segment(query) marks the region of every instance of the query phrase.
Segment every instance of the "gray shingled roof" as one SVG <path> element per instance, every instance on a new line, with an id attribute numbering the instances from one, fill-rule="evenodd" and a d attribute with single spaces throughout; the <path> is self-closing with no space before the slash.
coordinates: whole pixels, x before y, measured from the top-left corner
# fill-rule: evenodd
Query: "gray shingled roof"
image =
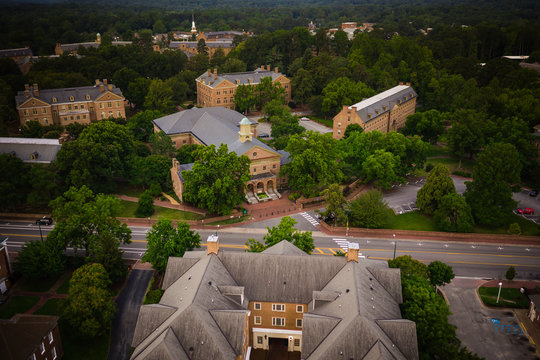
<path id="1" fill-rule="evenodd" d="M 239 31 L 217 31 L 215 32 L 209 32 L 205 34 L 208 37 L 212 36 L 225 35 L 230 35 L 239 36 L 243 35 L 243 33 Z"/>
<path id="2" fill-rule="evenodd" d="M 208 48 L 220 48 L 218 47 L 227 48 L 233 48 L 232 39 L 222 39 L 224 40 L 214 41 L 209 41 L 205 43 Z M 197 48 L 198 46 L 198 41 L 171 41 L 169 44 L 169 48 L 179 48 L 181 44 L 185 44 L 187 48 Z"/>
<path id="3" fill-rule="evenodd" d="M 291 255 L 308 256 L 308 254 L 301 250 L 290 242 L 286 240 L 283 240 L 271 247 L 265 250 L 261 252 L 264 254 L 279 255 Z"/>
<path id="4" fill-rule="evenodd" d="M 57 154 L 61 147 L 59 140 L 55 139 L 22 138 L 5 137 L 0 137 L 0 154 L 7 153 L 12 154 L 27 163 L 49 163 L 55 160 Z M 34 153 L 35 160 L 32 158 Z"/>
<path id="5" fill-rule="evenodd" d="M 100 44 L 96 42 L 84 42 L 80 43 L 60 44 L 60 48 L 61 47 L 63 51 L 75 51 L 81 46 L 85 48 L 96 48 L 100 46 Z M 134 42 L 130 41 L 112 41 L 111 44 L 113 46 L 121 46 L 130 45 Z"/>
<path id="6" fill-rule="evenodd" d="M 204 81 L 209 86 L 213 88 L 222 82 L 222 81 L 227 80 L 234 84 L 241 84 L 248 85 L 250 84 L 249 79 L 253 79 L 251 84 L 256 84 L 260 83 L 262 78 L 267 77 L 271 77 L 273 82 L 277 78 L 283 74 L 279 72 L 263 70 L 259 69 L 253 71 L 245 72 L 232 73 L 218 74 L 216 79 L 214 79 L 214 74 L 206 72 L 198 77 L 195 81 Z"/>
<path id="7" fill-rule="evenodd" d="M 371 119 L 381 115 L 386 112 L 390 111 L 400 101 L 403 103 L 409 101 L 418 96 L 412 87 L 405 85 L 399 85 L 392 88 L 367 99 L 365 99 L 353 105 L 349 106 L 349 109 L 355 109 L 357 113 L 365 124 L 366 123 L 372 120 Z M 371 114 L 372 118 L 369 117 Z"/>
<path id="8" fill-rule="evenodd" d="M 57 99 L 56 104 L 71 103 L 70 96 L 73 96 L 75 102 L 84 101 L 93 101 L 103 94 L 105 92 L 101 92 L 100 86 L 102 83 L 101 81 L 98 85 L 90 86 L 66 88 L 50 89 L 39 89 L 38 97 L 33 97 L 33 86 L 30 86 L 30 97 L 26 98 L 25 91 L 18 91 L 16 98 L 17 107 L 32 97 L 44 101 L 49 104 L 53 104 L 53 97 Z M 113 85 L 112 90 L 109 90 L 106 84 L 103 91 L 109 91 L 119 96 L 123 96 L 121 90 Z M 86 95 L 90 95 L 90 100 L 86 100 Z"/>
<path id="9" fill-rule="evenodd" d="M 268 151 L 277 152 L 270 147 L 254 137 L 249 141 L 241 142 L 238 135 L 239 124 L 245 116 L 235 111 L 221 107 L 210 107 L 206 108 L 194 108 L 176 113 L 160 118 L 153 120 L 154 124 L 167 135 L 172 135 L 186 133 L 190 133 L 207 146 L 212 145 L 219 147 L 222 143 L 228 146 L 229 151 L 233 151 L 239 155 L 243 155 L 254 146 L 258 146 Z M 252 125 L 257 123 L 250 120 Z"/>
<path id="10" fill-rule="evenodd" d="M 4 49 L 0 50 L 0 58 L 13 57 L 29 56 L 33 56 L 32 50 L 30 48 L 26 47 L 25 48 L 9 49 Z"/>

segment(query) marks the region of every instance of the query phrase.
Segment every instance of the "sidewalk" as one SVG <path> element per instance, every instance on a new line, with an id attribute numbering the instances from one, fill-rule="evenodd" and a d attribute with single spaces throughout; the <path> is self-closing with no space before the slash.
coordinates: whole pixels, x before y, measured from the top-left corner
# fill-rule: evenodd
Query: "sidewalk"
<path id="1" fill-rule="evenodd" d="M 193 212 L 202 215 L 206 215 L 205 211 L 199 208 L 192 206 L 183 204 L 181 205 L 175 205 L 170 202 L 171 201 L 154 200 L 154 205 L 157 206 L 183 211 Z M 125 195 L 118 194 L 115 196 L 122 200 L 133 202 L 138 202 L 138 198 Z"/>

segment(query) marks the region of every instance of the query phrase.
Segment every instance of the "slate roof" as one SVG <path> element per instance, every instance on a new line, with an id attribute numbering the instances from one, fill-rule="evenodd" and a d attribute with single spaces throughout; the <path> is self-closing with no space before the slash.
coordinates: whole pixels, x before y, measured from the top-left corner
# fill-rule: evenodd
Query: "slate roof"
<path id="1" fill-rule="evenodd" d="M 2 354 L 2 359 L 9 360 L 26 360 L 39 346 L 43 338 L 52 330 L 57 326 L 58 317 L 41 315 L 27 315 L 19 314 L 8 320 L 0 320 L 0 354 Z"/>
<path id="2" fill-rule="evenodd" d="M 249 79 L 253 79 L 251 84 L 259 84 L 262 78 L 267 77 L 271 77 L 273 81 L 284 74 L 279 72 L 277 73 L 272 70 L 261 70 L 259 67 L 257 70 L 246 72 L 230 73 L 218 74 L 216 79 L 214 79 L 214 74 L 206 72 L 198 77 L 195 81 L 203 81 L 204 79 L 205 84 L 212 88 L 220 84 L 222 81 L 227 80 L 233 84 L 237 84 L 237 79 L 239 82 L 239 84 L 250 85 Z M 211 42 L 207 43 L 210 44 Z"/>
<path id="3" fill-rule="evenodd" d="M 221 40 L 213 41 L 209 41 L 205 42 L 206 46 L 209 48 L 220 48 L 218 47 L 227 48 L 233 48 L 232 39 L 219 39 Z M 181 44 L 185 44 L 187 48 L 197 48 L 198 44 L 198 41 L 171 41 L 169 44 L 169 48 L 179 48 Z"/>
<path id="4" fill-rule="evenodd" d="M 243 33 L 239 31 L 218 31 L 214 32 L 209 32 L 205 34 L 208 37 L 224 35 L 230 35 L 239 36 L 243 35 Z"/>
<path id="5" fill-rule="evenodd" d="M 12 154 L 27 163 L 49 163 L 55 160 L 57 154 L 61 147 L 61 145 L 58 139 L 21 138 L 7 137 L 0 137 L 0 154 L 7 153 Z M 37 155 L 36 160 L 32 159 L 32 153 Z"/>
<path id="6" fill-rule="evenodd" d="M 17 96 L 15 97 L 17 107 L 32 97 L 53 105 L 53 97 L 57 99 L 56 104 L 69 103 L 83 101 L 93 101 L 106 92 L 109 91 L 119 96 L 123 97 L 121 89 L 117 88 L 112 83 L 112 90 L 108 90 L 108 85 L 105 85 L 104 92 L 101 92 L 100 85 L 104 84 L 100 81 L 98 85 L 80 87 L 49 89 L 39 89 L 38 97 L 33 96 L 33 85 L 30 85 L 30 97 L 26 98 L 25 91 L 18 91 Z M 90 95 L 90 100 L 86 100 L 86 95 Z M 74 96 L 74 101 L 70 101 L 70 96 Z"/>
<path id="7" fill-rule="evenodd" d="M 353 105 L 349 106 L 349 109 L 356 111 L 365 124 L 366 123 L 372 120 L 371 119 L 381 115 L 389 111 L 397 104 L 401 101 L 402 104 L 418 96 L 411 86 L 403 85 L 399 85 L 392 88 L 367 99 L 365 99 Z M 369 117 L 371 114 L 372 118 Z"/>
<path id="8" fill-rule="evenodd" d="M 60 44 L 61 49 L 64 51 L 75 51 L 81 46 L 85 48 L 96 48 L 100 46 L 100 44 L 94 41 L 95 42 L 70 43 L 72 44 Z M 130 41 L 112 41 L 111 44 L 113 46 L 121 46 L 130 45 L 134 42 Z"/>
<path id="9" fill-rule="evenodd" d="M 0 50 L 0 58 L 18 57 L 25 56 L 33 56 L 33 52 L 32 51 L 29 47 L 24 47 L 26 48 L 8 49 L 4 49 Z"/>
<path id="10" fill-rule="evenodd" d="M 187 252 L 183 258 L 170 258 L 164 280 L 165 292 L 159 304 L 141 306 L 132 345 L 135 349 L 131 359 L 184 359 L 233 359 L 241 353 L 249 301 L 263 301 L 308 304 L 308 313 L 303 314 L 302 345 L 302 359 L 418 359 L 415 323 L 401 318 L 399 306 L 402 298 L 393 289 L 401 286 L 399 269 L 388 269 L 386 262 L 362 259 L 358 262 L 349 262 L 343 257 L 309 256 L 285 240 L 260 253 L 219 251 L 217 255 L 203 252 Z M 243 293 L 243 299 L 228 295 Z M 316 296 L 321 300 L 314 305 L 312 301 Z"/>

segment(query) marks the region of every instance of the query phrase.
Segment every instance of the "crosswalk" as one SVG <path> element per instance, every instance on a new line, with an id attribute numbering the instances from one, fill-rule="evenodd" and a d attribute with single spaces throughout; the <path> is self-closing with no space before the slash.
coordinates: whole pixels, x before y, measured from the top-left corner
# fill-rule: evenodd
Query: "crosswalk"
<path id="1" fill-rule="evenodd" d="M 315 226 L 319 225 L 319 222 L 306 212 L 304 212 L 299 214 L 303 217 L 314 226 L 317 227 Z"/>
<path id="2" fill-rule="evenodd" d="M 348 240 L 344 239 L 337 239 L 335 238 L 333 239 L 340 248 L 343 249 L 344 252 L 347 252 L 348 248 Z"/>

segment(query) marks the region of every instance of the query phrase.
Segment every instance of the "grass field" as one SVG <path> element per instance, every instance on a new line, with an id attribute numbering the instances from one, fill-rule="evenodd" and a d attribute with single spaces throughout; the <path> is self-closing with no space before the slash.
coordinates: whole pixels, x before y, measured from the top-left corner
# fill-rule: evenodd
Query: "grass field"
<path id="1" fill-rule="evenodd" d="M 516 222 L 521 226 L 522 235 L 540 236 L 540 230 L 538 226 L 534 223 L 518 215 L 513 214 L 509 221 L 510 224 Z M 508 234 L 508 226 L 494 227 L 476 225 L 473 229 L 473 232 L 478 233 Z"/>
<path id="2" fill-rule="evenodd" d="M 184 220 L 195 220 L 202 219 L 203 215 L 198 214 L 190 212 L 186 212 L 179 210 L 167 208 L 156 206 L 154 206 L 155 210 L 154 214 L 150 217 L 154 219 L 161 218 Z M 135 211 L 138 205 L 136 202 L 121 200 L 121 204 L 123 205 L 123 210 L 119 216 L 122 217 L 135 217 Z"/>
<path id="3" fill-rule="evenodd" d="M 0 309 L 0 319 L 9 319 L 14 315 L 18 313 L 23 313 L 27 311 L 39 301 L 40 297 L 26 296 L 12 296 L 7 303 L 3 305 Z"/>
<path id="4" fill-rule="evenodd" d="M 110 337 L 110 331 L 107 331 L 105 335 L 90 339 L 82 339 L 75 336 L 76 332 L 67 325 L 61 322 L 59 326 L 64 353 L 63 360 L 100 360 L 107 359 Z"/>
<path id="5" fill-rule="evenodd" d="M 28 278 L 24 279 L 20 285 L 20 289 L 24 291 L 33 292 L 45 292 L 49 290 L 55 283 L 58 280 L 59 276 L 57 277 L 41 279 L 32 279 Z"/>
<path id="6" fill-rule="evenodd" d="M 314 115 L 308 115 L 309 119 L 315 121 L 324 125 L 330 128 L 333 128 L 333 120 L 332 118 L 328 119 L 321 118 L 313 116 Z"/>
<path id="7" fill-rule="evenodd" d="M 139 198 L 140 196 L 145 190 L 141 187 L 137 186 L 127 183 L 119 183 L 117 193 L 120 194 Z"/>
<path id="8" fill-rule="evenodd" d="M 513 288 L 502 288 L 500 296 L 499 303 L 496 302 L 499 289 L 498 287 L 480 287 L 478 290 L 480 296 L 485 305 L 492 306 L 502 307 L 519 308 L 528 308 L 528 300 L 524 295 L 520 293 L 519 289 Z"/>
<path id="9" fill-rule="evenodd" d="M 60 306 L 65 300 L 66 299 L 53 298 L 49 300 L 43 305 L 43 306 L 36 311 L 35 310 L 34 314 L 41 315 L 51 315 L 60 316 Z"/>

